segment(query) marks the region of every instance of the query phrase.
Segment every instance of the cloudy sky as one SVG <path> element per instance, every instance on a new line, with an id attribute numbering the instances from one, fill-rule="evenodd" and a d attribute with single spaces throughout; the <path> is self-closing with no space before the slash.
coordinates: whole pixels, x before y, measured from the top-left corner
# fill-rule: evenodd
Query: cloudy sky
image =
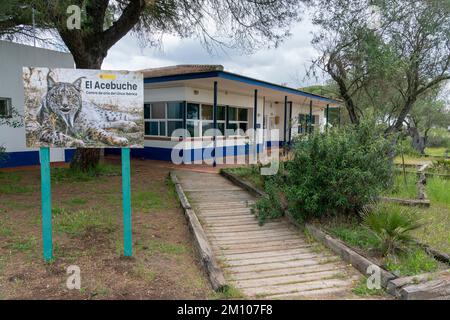
<path id="1" fill-rule="evenodd" d="M 101 68 L 114 70 L 121 69 L 134 70 L 180 64 L 220 64 L 224 66 L 225 70 L 272 82 L 296 87 L 317 84 L 318 80 L 305 78 L 305 71 L 311 64 L 311 60 L 318 55 L 310 44 L 314 27 L 308 19 L 294 25 L 291 29 L 292 36 L 276 49 L 266 49 L 260 50 L 249 56 L 236 51 L 228 50 L 209 53 L 197 39 L 182 39 L 172 36 L 163 37 L 162 48 L 141 48 L 136 38 L 129 34 L 111 48 Z"/>

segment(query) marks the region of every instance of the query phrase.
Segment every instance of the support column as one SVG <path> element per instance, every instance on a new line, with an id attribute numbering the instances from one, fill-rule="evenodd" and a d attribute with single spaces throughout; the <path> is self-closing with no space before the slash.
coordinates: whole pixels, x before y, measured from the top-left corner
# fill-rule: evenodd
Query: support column
<path id="1" fill-rule="evenodd" d="M 338 128 L 340 128 L 341 124 L 341 109 L 339 106 L 338 111 Z"/>
<path id="2" fill-rule="evenodd" d="M 258 128 L 257 121 L 258 103 L 257 98 L 258 100 L 258 91 L 256 88 L 254 91 L 254 122 L 253 120 L 254 128 L 254 142 L 255 146 L 254 150 L 255 160 L 257 159 L 258 148 L 258 144 L 257 137 L 258 139 L 257 132 L 257 126 Z"/>
<path id="3" fill-rule="evenodd" d="M 285 96 L 284 103 L 284 122 L 283 139 L 283 145 L 285 148 L 286 144 L 286 140 L 287 122 L 287 96 Z"/>
<path id="4" fill-rule="evenodd" d="M 312 119 L 313 121 L 312 112 L 312 100 L 310 100 L 309 118 L 309 134 L 313 133 L 312 132 Z"/>
<path id="5" fill-rule="evenodd" d="M 216 167 L 216 151 L 217 143 L 216 139 L 217 121 L 217 110 L 218 90 L 218 82 L 214 80 L 214 88 L 213 107 L 213 126 L 214 130 L 213 139 L 213 167 Z"/>
<path id="6" fill-rule="evenodd" d="M 289 105 L 289 132 L 288 141 L 289 145 L 291 144 L 292 136 L 292 106 L 293 104 L 291 100 L 289 103 L 290 107 Z"/>
<path id="7" fill-rule="evenodd" d="M 327 104 L 326 111 L 326 132 L 328 132 L 329 116 L 329 104 Z"/>

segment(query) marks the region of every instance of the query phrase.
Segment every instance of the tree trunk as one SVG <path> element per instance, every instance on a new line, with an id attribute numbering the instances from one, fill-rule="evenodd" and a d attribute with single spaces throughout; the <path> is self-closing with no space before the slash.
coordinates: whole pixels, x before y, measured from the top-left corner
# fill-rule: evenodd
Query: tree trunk
<path id="1" fill-rule="evenodd" d="M 421 154 L 425 154 L 425 143 L 426 141 L 424 136 L 423 138 L 420 134 L 419 130 L 415 127 L 409 127 L 408 129 L 408 133 L 409 135 L 412 139 L 412 147 Z"/>
<path id="2" fill-rule="evenodd" d="M 77 148 L 73 157 L 70 164 L 70 168 L 80 170 L 86 172 L 98 166 L 100 159 L 100 148 Z M 106 53 L 102 53 L 101 50 L 90 51 L 86 51 L 82 49 L 79 51 L 71 51 L 73 55 L 77 69 L 101 69 L 102 60 L 106 57 Z"/>

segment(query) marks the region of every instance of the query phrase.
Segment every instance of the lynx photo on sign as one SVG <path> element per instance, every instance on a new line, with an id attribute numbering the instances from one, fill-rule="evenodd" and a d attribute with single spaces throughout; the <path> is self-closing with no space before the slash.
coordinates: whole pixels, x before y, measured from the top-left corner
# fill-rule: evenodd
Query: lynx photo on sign
<path id="1" fill-rule="evenodd" d="M 143 99 L 143 75 L 139 72 L 72 69 L 55 69 L 28 67 L 24 67 L 23 72 L 25 107 L 25 118 L 27 147 L 78 147 L 91 148 L 114 147 L 143 147 L 144 140 Z"/>

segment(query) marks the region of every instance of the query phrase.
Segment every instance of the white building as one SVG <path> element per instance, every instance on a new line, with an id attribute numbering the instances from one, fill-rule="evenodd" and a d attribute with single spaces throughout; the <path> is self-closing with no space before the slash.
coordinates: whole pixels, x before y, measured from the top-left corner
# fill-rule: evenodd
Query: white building
<path id="1" fill-rule="evenodd" d="M 170 160 L 174 146 L 184 145 L 180 156 L 187 162 L 203 159 L 211 158 L 211 145 L 212 137 L 205 131 L 214 127 L 214 113 L 216 117 L 216 124 L 221 133 L 216 140 L 216 158 L 227 156 L 241 155 L 249 152 L 249 145 L 254 137 L 244 134 L 249 128 L 279 129 L 279 137 L 275 139 L 261 132 L 257 139 L 259 153 L 266 146 L 279 146 L 290 142 L 295 135 L 321 129 L 324 125 L 327 106 L 336 107 L 337 101 L 284 86 L 224 71 L 223 66 L 211 65 L 183 65 L 143 70 L 144 77 L 145 149 L 132 149 L 131 155 L 149 159 Z M 13 105 L 22 115 L 24 107 L 22 76 L 22 66 L 29 66 L 71 68 L 75 66 L 70 54 L 0 41 L 0 71 L 0 116 L 8 116 L 8 108 Z M 37 150 L 25 148 L 25 129 L 0 126 L 0 145 L 4 146 L 9 156 L 7 160 L 0 163 L 0 167 L 6 167 L 39 164 L 39 155 Z M 51 149 L 51 157 L 53 161 L 69 161 L 74 150 Z M 191 137 L 171 138 L 174 129 L 187 129 Z M 119 153 L 118 149 L 105 149 L 105 153 Z"/>
<path id="2" fill-rule="evenodd" d="M 6 41 L 0 41 L 0 117 L 6 117 L 10 116 L 12 107 L 23 116 L 24 110 L 24 98 L 22 78 L 22 67 L 25 66 L 70 68 L 74 68 L 74 62 L 71 54 L 19 44 Z M 15 166 L 39 164 L 39 150 L 26 148 L 25 141 L 25 127 L 13 128 L 4 125 L 0 125 L 0 145 L 5 148 L 8 155 L 6 161 L 0 162 L 0 167 L 11 167 Z M 55 149 L 51 149 L 51 161 L 69 161 L 73 150 Z"/>
<path id="3" fill-rule="evenodd" d="M 279 146 L 290 141 L 295 135 L 316 130 L 321 130 L 325 123 L 326 107 L 337 107 L 337 101 L 291 88 L 224 71 L 223 66 L 211 65 L 181 65 L 175 66 L 143 70 L 144 77 L 145 149 L 133 149 L 131 154 L 143 158 L 163 160 L 170 160 L 173 147 L 185 143 L 184 157 L 186 162 L 208 158 L 211 153 L 206 149 L 211 149 L 211 136 L 205 136 L 206 130 L 214 127 L 214 106 L 217 106 L 217 127 L 223 134 L 217 137 L 218 154 L 225 156 L 233 156 L 249 152 L 248 144 L 252 139 L 241 132 L 236 134 L 236 129 L 246 130 L 253 128 L 259 128 L 279 130 L 279 137 L 276 141 L 263 134 L 258 138 L 258 148 L 260 152 L 263 146 Z M 180 140 L 171 138 L 173 131 L 179 128 L 187 129 L 191 137 Z M 105 153 L 119 153 L 114 149 L 107 149 Z M 313 121 L 308 123 L 311 114 Z"/>

